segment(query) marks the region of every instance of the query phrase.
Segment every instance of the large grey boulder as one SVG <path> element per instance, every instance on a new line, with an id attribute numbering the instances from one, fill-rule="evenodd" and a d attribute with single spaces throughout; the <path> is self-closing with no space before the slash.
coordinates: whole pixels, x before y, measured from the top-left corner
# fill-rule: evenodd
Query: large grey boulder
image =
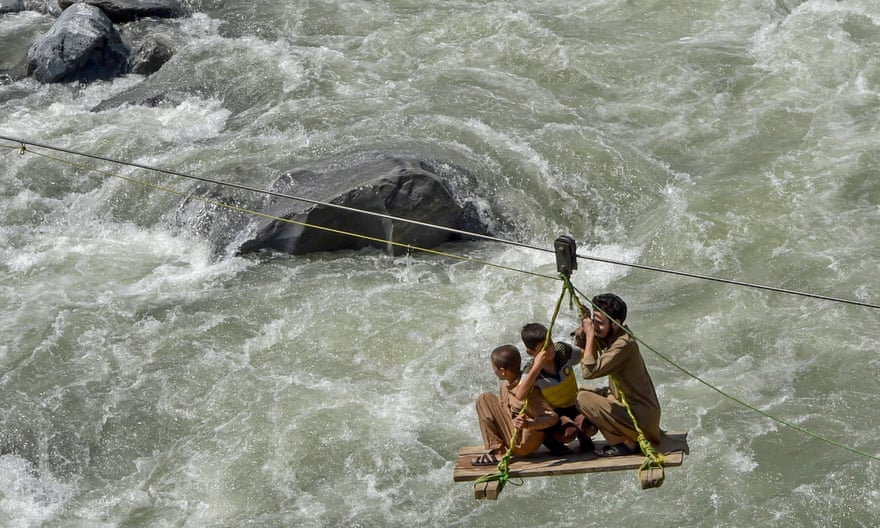
<path id="1" fill-rule="evenodd" d="M 86 4 L 77 4 L 63 11 L 49 31 L 35 42 L 28 51 L 26 73 L 42 83 L 48 83 L 78 81 L 89 82 L 97 80 L 109 80 L 127 71 L 130 51 L 109 18 L 99 8 Z"/>
<path id="2" fill-rule="evenodd" d="M 489 234 L 490 230 L 483 218 L 492 218 L 493 225 L 499 224 L 486 201 L 477 196 L 476 182 L 472 175 L 457 166 L 437 161 L 384 153 L 370 153 L 340 161 L 322 162 L 282 173 L 264 194 L 246 190 L 201 185 L 194 190 L 192 197 L 182 202 L 169 220 L 208 239 L 218 254 L 241 254 L 267 252 L 284 252 L 298 255 L 313 252 L 375 247 L 393 254 L 403 254 L 408 248 L 382 242 L 386 240 L 428 248 L 450 241 L 469 238 L 466 233 Z M 464 232 L 459 233 L 332 207 L 330 203 L 352 208 L 449 227 Z M 302 225 L 307 224 L 340 231 L 336 232 Z M 291 223 L 277 219 L 292 219 L 301 224 Z M 312 201 L 293 200 L 293 196 Z M 256 211 L 264 216 L 256 216 L 250 211 Z"/>
<path id="3" fill-rule="evenodd" d="M 59 0 L 59 6 L 64 9 L 79 3 L 89 4 L 99 8 L 115 23 L 130 22 L 142 18 L 152 17 L 163 18 L 176 18 L 184 15 L 184 11 L 180 0 Z"/>
<path id="4" fill-rule="evenodd" d="M 323 171 L 301 170 L 284 173 L 272 187 L 271 192 L 304 197 L 314 200 L 451 228 L 471 233 L 488 234 L 488 227 L 481 221 L 474 203 L 455 195 L 448 178 L 441 175 L 437 164 L 413 158 L 392 156 L 362 161 L 354 166 Z M 463 237 L 449 231 L 333 207 L 276 197 L 269 198 L 261 210 L 275 217 L 294 220 L 300 224 L 274 220 L 259 221 L 252 236 L 240 245 L 239 252 L 246 253 L 271 250 L 293 254 L 371 247 L 381 248 L 392 254 L 401 254 L 407 251 L 407 247 L 381 242 L 386 240 L 402 244 L 428 248 Z M 328 229 L 308 228 L 303 224 L 323 227 Z"/>

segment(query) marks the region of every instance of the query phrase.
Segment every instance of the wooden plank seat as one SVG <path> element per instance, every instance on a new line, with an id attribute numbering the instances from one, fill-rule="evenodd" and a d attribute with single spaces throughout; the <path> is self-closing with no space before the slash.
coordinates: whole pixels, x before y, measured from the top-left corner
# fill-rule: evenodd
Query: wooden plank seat
<path id="1" fill-rule="evenodd" d="M 581 452 L 575 447 L 570 454 L 554 455 L 542 447 L 539 451 L 525 458 L 512 458 L 509 466 L 510 478 L 521 478 L 551 476 L 639 469 L 646 458 L 641 454 L 610 457 L 600 457 L 593 452 Z M 472 466 L 471 459 L 485 452 L 483 446 L 469 446 L 460 448 L 452 479 L 457 482 L 477 480 L 484 475 L 497 472 L 497 466 Z M 657 447 L 657 451 L 664 454 L 664 467 L 677 467 L 683 464 L 684 456 L 689 450 L 687 443 L 687 432 L 683 433 L 666 433 L 666 440 Z M 498 486 L 497 480 L 478 484 L 475 490 L 475 497 L 491 499 L 497 498 Z M 646 477 L 654 480 L 655 484 L 647 487 L 658 487 L 662 481 L 662 474 Z M 595 444 L 597 450 L 601 450 L 607 443 L 599 439 Z"/>

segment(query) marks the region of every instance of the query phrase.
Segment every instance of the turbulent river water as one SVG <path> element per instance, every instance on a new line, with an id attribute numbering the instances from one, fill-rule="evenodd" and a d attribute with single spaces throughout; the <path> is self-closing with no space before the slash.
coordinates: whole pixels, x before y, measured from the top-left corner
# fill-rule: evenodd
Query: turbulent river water
<path id="1" fill-rule="evenodd" d="M 272 2 L 236 0 L 189 2 L 190 15 L 152 27 L 175 47 L 175 57 L 152 77 L 133 75 L 87 85 L 40 85 L 29 78 L 0 85 L 0 135 L 262 188 L 288 168 L 379 151 L 443 160 L 475 175 L 479 194 L 504 223 L 497 234 L 506 240 L 549 249 L 559 234 L 572 235 L 582 256 L 572 281 L 584 293 L 616 292 L 630 303 L 629 326 L 655 352 L 642 348 L 663 405 L 663 428 L 689 432 L 691 453 L 659 489 L 641 491 L 635 471 L 527 479 L 521 487 L 508 485 L 497 501 L 475 501 L 470 484 L 452 482 L 457 449 L 481 442 L 473 405 L 477 394 L 498 389 L 487 355 L 497 344 L 516 343 L 523 323 L 549 320 L 560 289 L 552 253 L 490 241 L 446 244 L 441 250 L 461 258 L 415 252 L 397 258 L 375 250 L 254 258 L 216 252 L 193 227 L 200 219 L 179 217 L 181 195 L 195 188 L 193 181 L 45 150 L 21 154 L 15 141 L 0 141 L 0 527 L 564 526 L 876 526 L 880 518 L 880 469 L 877 427 L 880 410 L 880 265 L 880 3 L 866 0 L 710 0 L 702 2 L 597 0 Z M 50 15 L 26 12 L 0 16 L 0 40 L 5 66 L 53 23 Z M 177 94 L 164 104 L 94 107 L 146 82 Z M 748 287 L 599 261 L 590 257 L 746 282 L 864 303 L 855 304 Z M 566 341 L 576 318 L 564 304 L 554 337 Z"/>

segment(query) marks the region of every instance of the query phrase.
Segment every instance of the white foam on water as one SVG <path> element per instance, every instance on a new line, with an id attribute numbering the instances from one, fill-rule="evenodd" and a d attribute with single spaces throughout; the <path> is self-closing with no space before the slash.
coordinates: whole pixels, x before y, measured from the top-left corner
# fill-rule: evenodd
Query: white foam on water
<path id="1" fill-rule="evenodd" d="M 221 20 L 215 19 L 202 12 L 195 12 L 181 20 L 180 27 L 194 39 L 204 39 L 216 37 L 220 28 L 225 23 Z"/>
<path id="2" fill-rule="evenodd" d="M 0 523 L 10 528 L 23 528 L 39 526 L 55 517 L 78 490 L 77 484 L 58 479 L 34 466 L 30 461 L 13 454 L 2 454 L 0 458 L 0 473 L 3 477 L 0 481 Z"/>

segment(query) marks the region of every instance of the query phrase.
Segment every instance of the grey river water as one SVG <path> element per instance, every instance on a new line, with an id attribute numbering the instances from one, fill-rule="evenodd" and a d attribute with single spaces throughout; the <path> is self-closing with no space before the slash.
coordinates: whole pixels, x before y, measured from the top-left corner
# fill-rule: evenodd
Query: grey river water
<path id="1" fill-rule="evenodd" d="M 473 404 L 478 393 L 498 390 L 487 357 L 492 347 L 517 340 L 523 323 L 550 319 L 560 283 L 525 272 L 554 275 L 553 254 L 487 241 L 444 245 L 456 258 L 416 252 L 395 258 L 376 250 L 255 258 L 213 253 L 210 243 L 175 216 L 181 197 L 162 188 L 191 192 L 194 181 L 55 153 L 59 161 L 19 151 L 17 143 L 0 143 L 0 527 L 331 527 L 477 526 L 872 527 L 880 523 L 880 312 L 875 308 L 751 288 L 582 259 L 572 281 L 584 293 L 616 292 L 629 302 L 631 330 L 670 361 L 642 348 L 662 402 L 664 428 L 689 433 L 691 453 L 659 489 L 641 491 L 635 471 L 527 479 L 522 487 L 507 486 L 498 501 L 475 501 L 470 484 L 451 481 L 457 449 L 481 442 Z M 788 289 L 878 305 L 880 292 L 880 3 L 866 0 L 550 1 L 357 2 L 187 2 L 191 14 L 156 27 L 177 49 L 174 58 L 152 77 L 133 75 L 87 85 L 40 85 L 29 78 L 0 85 L 0 135 L 262 188 L 299 164 L 385 151 L 443 160 L 475 175 L 478 195 L 505 222 L 498 236 L 546 249 L 559 234 L 571 234 L 583 255 Z M 49 15 L 25 12 L 0 16 L 1 53 L 21 52 L 54 21 Z M 92 108 L 146 82 L 172 88 L 178 98 L 166 104 Z M 707 384 L 819 437 L 792 429 L 712 390 Z M 564 305 L 555 338 L 566 340 L 576 315 Z M 115 175 L 150 182 L 148 188 Z"/>

